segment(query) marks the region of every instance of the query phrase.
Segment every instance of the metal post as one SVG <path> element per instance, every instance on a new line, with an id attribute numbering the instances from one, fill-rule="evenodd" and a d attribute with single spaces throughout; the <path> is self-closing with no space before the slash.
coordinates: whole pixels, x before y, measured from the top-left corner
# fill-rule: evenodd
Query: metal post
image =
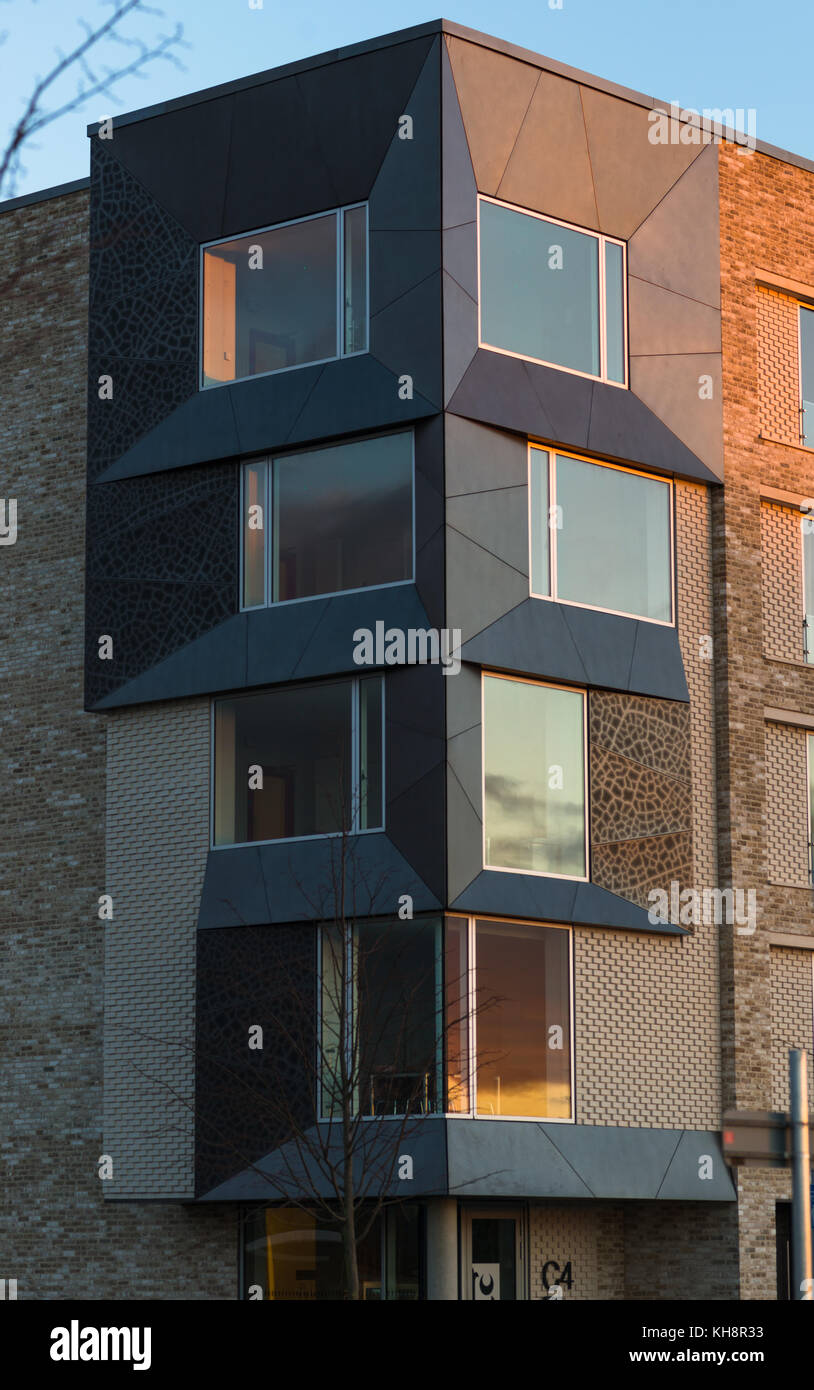
<path id="1" fill-rule="evenodd" d="M 807 1053 L 801 1050 L 789 1050 L 789 1068 L 791 1107 L 792 1167 L 793 1184 L 792 1197 L 792 1299 L 812 1301 L 812 1262 L 809 1133 L 809 1117 L 807 1063 Z"/>

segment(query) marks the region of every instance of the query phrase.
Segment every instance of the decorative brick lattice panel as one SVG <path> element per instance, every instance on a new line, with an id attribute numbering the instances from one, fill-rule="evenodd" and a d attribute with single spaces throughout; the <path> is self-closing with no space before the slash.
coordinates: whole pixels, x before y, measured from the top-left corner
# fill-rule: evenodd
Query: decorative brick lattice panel
<path id="1" fill-rule="evenodd" d="M 814 1025 L 812 989 L 812 960 L 814 953 L 806 949 L 783 948 L 771 948 L 772 1037 L 772 1109 L 787 1111 L 789 1107 L 788 1053 L 790 1049 L 804 1049 L 809 1053 L 808 1070 L 810 1104 L 814 1104 L 814 1064 L 811 1059 L 814 1045 Z"/>
<path id="2" fill-rule="evenodd" d="M 804 655 L 801 516 L 797 510 L 772 503 L 761 503 L 761 541 L 763 632 L 763 650 L 767 657 L 803 663 Z M 814 648 L 814 631 L 809 640 Z"/>
<path id="3" fill-rule="evenodd" d="M 623 1299 L 624 1295 L 624 1259 L 623 1216 L 619 1207 L 581 1207 L 531 1206 L 529 1216 L 530 1261 L 529 1292 L 531 1300 L 550 1299 L 543 1283 L 543 1267 L 548 1264 L 547 1280 L 550 1287 L 559 1277 L 549 1262 L 558 1264 L 562 1274 L 570 1262 L 571 1289 L 562 1284 L 563 1301 Z"/>
<path id="4" fill-rule="evenodd" d="M 114 897 L 114 919 L 105 925 L 105 958 L 104 1150 L 113 1160 L 113 1180 L 105 1185 L 110 1197 L 193 1197 L 195 952 L 196 921 L 209 843 L 209 701 L 200 699 L 141 707 L 111 716 L 108 725 L 107 838 L 106 891 Z"/>
<path id="5" fill-rule="evenodd" d="M 757 352 L 760 423 L 761 434 L 777 441 L 799 446 L 800 440 L 799 315 L 798 302 L 778 291 L 757 286 Z"/>
<path id="6" fill-rule="evenodd" d="M 768 722 L 765 729 L 766 753 L 767 875 L 770 882 L 807 886 L 809 881 L 809 815 L 807 778 L 806 735 L 805 730 Z"/>
<path id="7" fill-rule="evenodd" d="M 668 890 L 673 879 L 685 887 L 691 876 L 691 815 L 689 737 L 689 709 L 681 703 L 601 691 L 590 691 L 590 709 L 592 879 L 606 888 L 645 907 L 652 887 Z"/>

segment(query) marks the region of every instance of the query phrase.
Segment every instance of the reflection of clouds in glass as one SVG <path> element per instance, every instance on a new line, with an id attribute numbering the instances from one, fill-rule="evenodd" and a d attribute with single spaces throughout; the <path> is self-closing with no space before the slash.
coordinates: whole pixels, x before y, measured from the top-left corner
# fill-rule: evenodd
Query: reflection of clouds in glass
<path id="1" fill-rule="evenodd" d="M 495 774 L 486 778 L 487 816 L 487 863 L 509 868 L 545 870 L 581 875 L 585 870 L 584 820 L 583 802 L 566 799 L 561 791 L 546 799 L 516 779 Z"/>

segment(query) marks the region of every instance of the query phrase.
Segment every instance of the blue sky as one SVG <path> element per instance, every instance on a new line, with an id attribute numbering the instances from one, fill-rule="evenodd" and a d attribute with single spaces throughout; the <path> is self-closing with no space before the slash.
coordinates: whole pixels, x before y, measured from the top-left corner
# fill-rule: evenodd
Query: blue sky
<path id="1" fill-rule="evenodd" d="M 89 165 L 85 125 L 105 115 L 127 111 L 440 16 L 482 30 L 643 92 L 693 108 L 754 108 L 758 138 L 814 159 L 814 101 L 811 65 L 814 34 L 813 0 L 586 0 L 535 0 L 452 0 L 443 10 L 408 0 L 287 0 L 262 0 L 262 8 L 251 8 L 251 0 L 153 0 L 162 13 L 129 20 L 125 32 L 149 41 L 181 24 L 187 46 L 178 53 L 184 69 L 163 61 L 150 66 L 145 77 L 124 79 L 117 88 L 118 101 L 94 102 L 42 130 L 35 148 L 27 148 L 16 192 L 25 193 L 84 176 Z M 57 48 L 71 49 L 80 37 L 79 19 L 97 24 L 111 9 L 103 0 L 0 0 L 0 30 L 7 35 L 0 49 L 0 141 L 2 147 L 36 79 L 51 68 Z M 127 51 L 109 44 L 102 61 L 118 65 Z M 53 93 L 55 105 L 74 94 L 74 82 L 64 82 Z"/>

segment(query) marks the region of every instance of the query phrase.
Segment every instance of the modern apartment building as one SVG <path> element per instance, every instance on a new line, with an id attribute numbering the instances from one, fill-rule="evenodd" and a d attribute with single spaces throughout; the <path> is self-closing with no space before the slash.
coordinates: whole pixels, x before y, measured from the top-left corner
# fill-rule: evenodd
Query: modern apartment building
<path id="1" fill-rule="evenodd" d="M 785 1109 L 787 1049 L 814 1047 L 810 748 L 814 719 L 814 163 L 672 114 L 670 106 L 442 20 L 211 89 L 90 129 L 91 180 L 0 205 L 4 370 L 0 375 L 0 561 L 5 599 L 0 716 L 5 793 L 0 814 L 2 1253 L 19 1298 L 341 1298 L 343 1272 L 325 1172 L 305 1172 L 290 1135 L 336 1131 L 338 1056 L 373 1164 L 356 1170 L 375 1215 L 358 1247 L 363 1297 L 395 1299 L 761 1299 L 788 1296 L 788 1171 L 726 1166 L 720 1138 L 724 1111 Z M 350 947 L 337 966 L 337 927 L 349 925 Z"/>

